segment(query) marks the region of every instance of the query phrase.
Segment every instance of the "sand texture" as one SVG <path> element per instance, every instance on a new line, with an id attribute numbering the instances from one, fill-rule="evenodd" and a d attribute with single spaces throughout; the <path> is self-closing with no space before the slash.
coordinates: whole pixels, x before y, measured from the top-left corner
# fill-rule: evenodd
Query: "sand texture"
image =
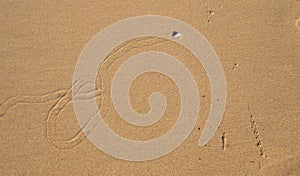
<path id="1" fill-rule="evenodd" d="M 29 1 L 3 0 L 0 4 L 0 160 L 0 175 L 159 175 L 300 175 L 300 31 L 300 1 L 294 0 L 257 1 L 207 1 L 191 0 L 187 1 L 153 0 L 129 1 L 106 1 L 67 1 L 33 0 Z M 147 37 L 130 40 L 119 46 L 107 57 L 98 74 L 95 93 L 100 112 L 104 114 L 104 120 L 113 131 L 123 137 L 133 140 L 147 140 L 154 139 L 168 132 L 175 123 L 180 109 L 180 99 L 179 90 L 171 79 L 161 73 L 146 73 L 140 76 L 132 83 L 129 94 L 131 105 L 138 113 L 146 113 L 150 110 L 148 99 L 152 92 L 163 92 L 168 104 L 163 118 L 152 126 L 140 127 L 129 124 L 120 118 L 114 109 L 110 94 L 111 80 L 121 64 L 132 56 L 145 51 L 156 51 L 167 52 L 184 63 L 194 77 L 200 94 L 200 112 L 196 125 L 187 139 L 177 148 L 169 154 L 154 160 L 139 162 L 121 160 L 108 155 L 97 148 L 89 141 L 81 130 L 75 116 L 72 100 L 72 80 L 75 66 L 81 52 L 91 38 L 98 32 L 111 24 L 123 19 L 142 15 L 158 15 L 176 18 L 189 24 L 201 32 L 211 44 L 216 52 L 223 67 L 226 79 L 227 93 L 226 107 L 223 119 L 215 135 L 205 146 L 200 147 L 198 143 L 210 110 L 211 94 L 209 80 L 203 67 L 187 49 L 171 41 L 154 37 Z M 89 101 L 93 98 L 92 94 L 78 95 L 84 101 Z"/>

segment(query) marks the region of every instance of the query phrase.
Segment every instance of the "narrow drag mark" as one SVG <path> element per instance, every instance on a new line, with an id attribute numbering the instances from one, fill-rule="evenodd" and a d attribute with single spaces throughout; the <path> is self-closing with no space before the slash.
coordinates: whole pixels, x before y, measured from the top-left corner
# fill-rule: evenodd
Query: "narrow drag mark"
<path id="1" fill-rule="evenodd" d="M 67 90 L 56 90 L 58 91 L 51 92 L 43 95 L 37 96 L 30 95 L 20 96 L 16 96 L 9 99 L 4 102 L 0 105 L 0 116 L 1 118 L 6 114 L 8 110 L 15 106 L 19 104 L 28 104 L 39 103 L 43 103 L 60 99 L 61 98 L 67 93 Z"/>
<path id="2" fill-rule="evenodd" d="M 64 140 L 60 139 L 57 137 L 56 126 L 56 121 L 60 113 L 72 100 L 72 88 L 70 88 L 66 94 L 50 109 L 46 122 L 47 136 L 48 139 L 52 145 L 59 149 L 69 149 L 74 147 L 81 143 L 86 137 L 85 133 L 84 135 L 84 130 L 86 133 L 90 133 L 97 124 L 97 121 L 95 121 L 95 115 L 89 119 L 85 126 L 81 129 L 73 136 L 68 140 Z M 78 98 L 81 100 L 85 100 L 92 99 L 94 95 L 93 96 L 93 92 L 88 92 L 88 94 L 84 95 L 79 95 L 79 97 L 76 93 L 74 98 Z M 96 97 L 101 95 L 101 89 L 96 89 L 95 92 Z M 90 96 L 85 96 L 88 95 L 91 94 Z"/>
<path id="3" fill-rule="evenodd" d="M 76 87 L 76 83 L 83 80 L 78 80 L 68 89 L 64 89 L 51 92 L 41 95 L 26 95 L 16 96 L 11 98 L 0 104 L 0 120 L 6 114 L 8 110 L 15 106 L 22 104 L 27 104 L 44 103 L 52 101 L 55 101 L 55 103 L 50 109 L 46 121 L 47 138 L 50 143 L 55 147 L 59 149 L 69 149 L 74 147 L 81 143 L 97 124 L 100 121 L 95 118 L 96 114 L 92 116 L 82 129 L 78 130 L 75 135 L 67 140 L 62 140 L 57 137 L 56 126 L 57 119 L 61 111 L 70 103 L 71 103 L 73 98 L 81 100 L 89 100 L 100 96 L 100 109 L 103 102 L 106 102 L 105 96 L 102 96 L 107 92 L 103 92 L 103 85 L 95 90 L 90 90 L 80 94 L 77 92 L 87 84 L 91 84 L 91 82 L 86 83 L 81 87 Z M 165 38 L 155 37 L 157 38 L 142 38 L 136 41 L 126 43 L 122 45 L 118 48 L 111 52 L 105 59 L 104 63 L 106 62 L 108 63 L 107 70 L 116 62 L 128 52 L 132 50 L 155 45 L 165 42 L 170 41 Z M 106 109 L 102 116 L 108 113 L 109 109 Z M 141 45 L 141 43 L 146 41 L 150 43 Z M 99 73 L 101 83 L 103 79 L 101 74 Z M 72 91 L 75 91 L 74 97 L 73 97 Z M 125 48 L 130 47 L 127 49 Z"/>
<path id="4" fill-rule="evenodd" d="M 57 101 L 51 108 L 48 113 L 47 119 L 46 120 L 47 138 L 54 147 L 61 149 L 67 149 L 72 148 L 76 146 L 84 140 L 86 136 L 83 132 L 84 129 L 88 134 L 98 124 L 92 116 L 83 129 L 78 131 L 73 137 L 68 140 L 61 140 L 57 137 L 56 126 L 56 120 L 61 112 L 72 100 L 72 86 L 67 90 L 59 90 L 51 92 L 41 95 L 32 95 L 16 96 L 9 99 L 4 102 L 0 105 L 0 116 L 3 120 L 3 117 L 7 112 L 10 109 L 15 106 L 22 104 L 29 104 L 44 103 L 52 101 Z M 102 101 L 102 93 L 101 89 L 97 88 L 94 90 L 87 91 L 79 94 L 78 92 L 83 86 L 77 89 L 73 98 L 81 100 L 89 100 L 95 97 L 101 97 Z M 92 122 L 94 124 L 89 124 Z"/>
<path id="5" fill-rule="evenodd" d="M 103 66 L 106 62 L 108 63 L 107 68 L 109 69 L 114 63 L 118 61 L 118 58 L 120 58 L 130 51 L 137 49 L 140 49 L 146 47 L 160 44 L 169 41 L 168 39 L 156 37 L 154 37 L 149 38 L 142 38 L 137 40 L 131 41 L 129 41 L 123 44 L 118 47 L 107 56 L 103 64 Z M 114 58 L 112 60 L 108 59 L 110 58 Z M 144 42 L 150 42 L 145 44 L 144 43 Z"/>

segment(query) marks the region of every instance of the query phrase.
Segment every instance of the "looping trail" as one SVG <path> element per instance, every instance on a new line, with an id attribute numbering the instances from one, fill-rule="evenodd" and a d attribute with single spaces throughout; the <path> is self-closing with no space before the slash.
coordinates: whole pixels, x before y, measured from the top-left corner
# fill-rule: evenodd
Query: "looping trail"
<path id="1" fill-rule="evenodd" d="M 86 137 L 81 129 L 73 136 L 67 140 L 64 140 L 57 137 L 56 126 L 56 121 L 59 116 L 61 111 L 72 101 L 72 86 L 67 90 L 59 90 L 51 92 L 41 95 L 32 95 L 16 96 L 9 99 L 4 102 L 0 105 L 0 119 L 3 119 L 3 117 L 7 112 L 11 108 L 20 104 L 27 104 L 44 103 L 52 101 L 56 101 L 49 111 L 46 121 L 47 137 L 48 141 L 55 147 L 61 149 L 68 149 L 73 147 L 77 145 L 82 142 L 82 140 Z M 82 94 L 78 94 L 78 90 L 82 88 L 81 86 L 76 92 L 73 98 L 81 100 L 89 100 L 95 97 L 101 96 L 102 92 L 100 88 L 96 88 L 96 90 L 87 91 Z"/>
<path id="2" fill-rule="evenodd" d="M 86 77 L 85 77 L 80 80 L 75 81 L 72 86 L 68 89 L 64 89 L 58 90 L 44 94 L 40 95 L 21 95 L 15 96 L 3 102 L 0 106 L 0 121 L 7 112 L 9 110 L 15 106 L 22 104 L 27 104 L 44 103 L 54 101 L 55 103 L 51 108 L 48 113 L 46 120 L 47 138 L 50 143 L 55 147 L 59 149 L 69 149 L 74 147 L 81 143 L 86 137 L 84 133 L 89 134 L 98 123 L 97 119 L 94 118 L 96 114 L 90 118 L 83 128 L 78 130 L 75 134 L 66 140 L 59 138 L 57 134 L 56 125 L 56 121 L 59 117 L 61 111 L 75 98 L 83 101 L 88 100 L 95 98 L 100 97 L 100 104 L 99 109 L 103 114 L 104 117 L 109 111 L 111 107 L 102 108 L 102 105 L 110 99 L 109 84 L 110 86 L 110 78 L 109 71 L 112 65 L 118 65 L 125 60 L 119 59 L 124 57 L 124 55 L 131 51 L 163 43 L 169 41 L 163 38 L 155 37 L 143 37 L 130 41 L 128 41 L 123 44 L 119 46 L 106 57 L 105 62 L 101 67 L 98 77 L 100 82 L 100 86 L 96 86 L 95 90 L 84 91 L 84 93 L 78 93 L 86 84 L 90 84 L 90 82 L 86 82 L 82 87 L 78 87 L 78 83 L 81 81 L 85 81 Z M 72 91 L 75 91 L 75 93 L 72 98 Z M 105 84 L 101 83 L 105 82 Z"/>

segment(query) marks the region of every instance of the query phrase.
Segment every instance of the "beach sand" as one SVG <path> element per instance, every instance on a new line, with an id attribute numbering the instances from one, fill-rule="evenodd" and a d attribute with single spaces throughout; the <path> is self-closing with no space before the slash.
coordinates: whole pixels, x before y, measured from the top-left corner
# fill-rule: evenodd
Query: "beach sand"
<path id="1" fill-rule="evenodd" d="M 0 175 L 300 175 L 300 95 L 300 1 L 199 1 L 195 0 L 183 1 L 156 1 L 152 0 L 130 1 L 51 1 L 0 1 L 0 73 L 0 104 Z M 76 64 L 82 50 L 93 36 L 106 27 L 122 19 L 142 15 L 157 15 L 173 17 L 193 26 L 209 41 L 219 58 L 225 74 L 227 90 L 226 106 L 222 122 L 212 139 L 204 146 L 197 145 L 210 110 L 211 100 L 211 91 L 208 77 L 203 67 L 187 49 L 175 43 L 151 37 L 128 41 L 120 53 L 111 56 L 99 71 L 96 86 L 105 88 L 106 92 L 98 92 L 96 99 L 101 112 L 106 113 L 104 120 L 115 133 L 132 140 L 147 140 L 154 139 L 168 132 L 175 123 L 180 109 L 180 99 L 179 90 L 171 79 L 160 73 L 146 73 L 138 77 L 132 84 L 129 95 L 132 107 L 138 112 L 147 113 L 150 109 L 148 101 L 150 94 L 156 91 L 164 92 L 168 105 L 163 118 L 153 126 L 139 127 L 127 123 L 118 116 L 113 107 L 108 89 L 111 85 L 111 79 L 121 63 L 130 57 L 144 51 L 159 51 L 166 52 L 177 58 L 189 68 L 197 83 L 201 105 L 197 123 L 188 138 L 172 152 L 154 160 L 137 162 L 118 159 L 106 154 L 93 145 L 82 132 L 77 121 L 73 107 L 71 89 L 73 75 Z M 104 75 L 105 79 L 101 79 L 100 75 Z"/>

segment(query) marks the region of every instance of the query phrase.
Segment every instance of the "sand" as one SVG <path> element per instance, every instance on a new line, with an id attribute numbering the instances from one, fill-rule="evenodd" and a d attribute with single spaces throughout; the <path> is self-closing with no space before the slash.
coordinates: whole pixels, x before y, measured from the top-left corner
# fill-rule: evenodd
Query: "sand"
<path id="1" fill-rule="evenodd" d="M 130 1 L 0 1 L 0 60 L 1 83 L 0 96 L 0 175 L 300 175 L 300 113 L 300 24 L 300 1 L 295 1 L 185 1 L 155 1 L 151 0 Z M 119 54 L 112 54 L 99 72 L 103 77 L 97 77 L 96 99 L 106 122 L 113 131 L 123 137 L 133 140 L 144 140 L 154 139 L 168 132 L 176 122 L 180 106 L 179 90 L 169 77 L 158 73 L 146 73 L 138 77 L 133 83 L 130 89 L 130 103 L 137 112 L 144 113 L 148 112 L 150 107 L 148 101 L 150 94 L 157 91 L 164 92 L 168 105 L 162 120 L 152 126 L 138 127 L 127 123 L 119 117 L 113 107 L 109 92 L 110 82 L 119 65 L 130 57 L 144 51 L 157 51 L 167 52 L 185 63 L 195 78 L 198 88 L 201 105 L 198 119 L 191 133 L 183 143 L 169 154 L 153 160 L 136 162 L 123 160 L 107 155 L 92 144 L 81 130 L 74 112 L 71 86 L 75 67 L 81 52 L 91 38 L 102 29 L 122 19 L 142 15 L 157 15 L 173 17 L 191 25 L 202 33 L 211 44 L 219 58 L 226 77 L 227 95 L 225 112 L 219 128 L 211 140 L 204 146 L 199 146 L 198 142 L 203 130 L 209 113 L 211 102 L 211 91 L 208 77 L 203 67 L 187 49 L 170 41 L 163 42 L 156 38 L 127 41 L 132 44 Z M 88 95 L 83 95 L 89 100 Z"/>

